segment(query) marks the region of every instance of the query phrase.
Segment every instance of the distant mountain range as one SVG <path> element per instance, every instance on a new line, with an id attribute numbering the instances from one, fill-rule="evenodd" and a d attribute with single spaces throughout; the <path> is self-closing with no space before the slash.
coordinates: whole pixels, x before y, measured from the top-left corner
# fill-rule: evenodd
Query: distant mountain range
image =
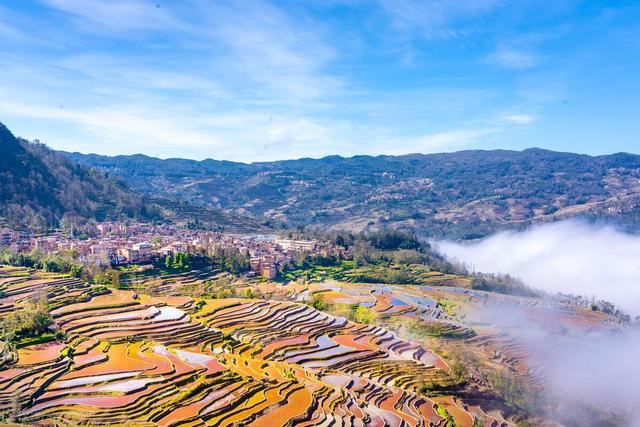
<path id="1" fill-rule="evenodd" d="M 640 156 L 622 153 L 596 157 L 537 149 L 518 151 L 465 151 L 429 155 L 330 157 L 247 164 L 227 161 L 171 159 L 163 160 L 142 155 L 108 157 L 91 154 L 56 152 L 43 145 L 17 138 L 0 123 L 0 217 L 10 223 L 37 228 L 57 226 L 62 220 L 76 222 L 121 218 L 170 220 L 183 225 L 228 230 L 234 229 L 251 230 L 309 226 L 324 230 L 341 229 L 357 231 L 385 228 L 405 229 L 429 236 L 456 238 L 477 238 L 497 230 L 522 227 L 534 223 L 576 217 L 611 222 L 633 232 L 640 232 Z"/>
<path id="2" fill-rule="evenodd" d="M 63 153 L 68 158 L 83 165 L 97 168 L 142 194 L 261 219 L 268 219 L 290 226 L 306 225 L 359 231 L 374 228 L 401 228 L 432 236 L 447 236 L 451 238 L 477 238 L 499 229 L 522 227 L 532 223 L 577 217 L 613 222 L 631 231 L 640 231 L 640 156 L 622 153 L 596 157 L 537 149 L 529 149 L 522 151 L 464 151 L 440 154 L 393 156 L 357 156 L 349 158 L 331 156 L 320 159 L 303 159 L 249 164 L 211 160 L 160 159 L 139 155 L 109 157 L 91 154 Z"/>

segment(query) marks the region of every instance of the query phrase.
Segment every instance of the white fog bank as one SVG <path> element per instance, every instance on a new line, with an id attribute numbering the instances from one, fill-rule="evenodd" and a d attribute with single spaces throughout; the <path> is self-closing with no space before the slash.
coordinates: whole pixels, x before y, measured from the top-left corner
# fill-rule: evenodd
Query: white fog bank
<path id="1" fill-rule="evenodd" d="M 612 302 L 634 316 L 640 314 L 640 236 L 629 235 L 607 226 L 595 226 L 571 220 L 562 222 L 535 226 L 528 230 L 519 232 L 501 232 L 477 242 L 461 243 L 442 241 L 437 242 L 439 249 L 450 258 L 465 264 L 475 271 L 509 274 L 520 278 L 528 285 L 551 293 L 560 292 L 587 295 Z"/>

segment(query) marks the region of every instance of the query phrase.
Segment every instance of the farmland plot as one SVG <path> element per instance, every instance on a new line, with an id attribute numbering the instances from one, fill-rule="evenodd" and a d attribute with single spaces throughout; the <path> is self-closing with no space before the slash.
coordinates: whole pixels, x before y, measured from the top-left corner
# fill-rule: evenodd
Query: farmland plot
<path id="1" fill-rule="evenodd" d="M 400 338 L 388 330 L 375 325 L 364 325 L 324 313 L 300 303 L 242 299 L 194 300 L 188 297 L 155 297 L 137 294 L 131 290 L 113 290 L 66 278 L 44 278 L 33 274 L 20 280 L 3 281 L 0 307 L 10 307 L 1 314 L 22 310 L 35 295 L 45 296 L 54 322 L 55 339 L 17 349 L 4 343 L 0 349 L 0 409 L 6 418 L 29 424 L 40 423 L 63 425 L 92 424 L 177 425 L 302 425 L 445 425 L 453 419 L 464 425 L 475 418 L 462 402 L 453 398 L 437 401 L 420 394 L 421 385 L 447 382 L 449 368 L 437 355 L 421 345 Z M 388 298 L 391 306 L 397 302 Z"/>

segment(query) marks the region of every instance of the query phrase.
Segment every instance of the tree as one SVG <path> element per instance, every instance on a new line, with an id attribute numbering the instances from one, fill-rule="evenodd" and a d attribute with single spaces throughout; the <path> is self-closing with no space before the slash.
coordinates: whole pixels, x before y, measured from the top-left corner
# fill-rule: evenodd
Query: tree
<path id="1" fill-rule="evenodd" d="M 174 257 L 174 262 L 179 269 L 183 268 L 184 264 L 184 254 L 181 252 L 177 252 Z"/>
<path id="2" fill-rule="evenodd" d="M 69 272 L 71 277 L 80 278 L 82 275 L 84 269 L 82 265 L 77 264 L 73 264 L 75 265 L 72 265 Z"/>
<path id="3" fill-rule="evenodd" d="M 23 310 L 14 311 L 10 313 L 2 319 L 2 340 L 13 343 L 17 342 L 24 338 L 35 337 L 39 336 L 48 331 L 48 327 L 54 322 L 49 314 L 45 296 L 43 295 L 38 297 L 33 301 L 28 303 Z"/>
<path id="4" fill-rule="evenodd" d="M 60 221 L 59 225 L 63 233 L 69 236 L 74 236 L 76 231 L 75 224 L 71 221 L 69 213 L 65 213 Z"/>
<path id="5" fill-rule="evenodd" d="M 47 259 L 43 261 L 43 270 L 46 272 L 59 272 L 59 267 L 56 262 L 50 259 Z"/>
<path id="6" fill-rule="evenodd" d="M 357 304 L 355 304 L 350 307 L 350 319 L 358 323 L 371 324 L 375 323 L 376 317 L 376 313 L 369 308 L 360 306 Z"/>
<path id="7" fill-rule="evenodd" d="M 315 309 L 320 311 L 324 311 L 328 310 L 329 306 L 325 301 L 323 297 L 324 296 L 314 295 L 311 302 L 311 306 Z"/>
<path id="8" fill-rule="evenodd" d="M 371 244 L 367 241 L 357 241 L 354 245 L 352 249 L 353 258 L 355 266 L 359 266 L 366 265 L 371 259 L 373 255 L 374 250 Z"/>
<path id="9" fill-rule="evenodd" d="M 118 288 L 120 284 L 120 276 L 118 272 L 114 270 L 108 270 L 96 273 L 93 278 L 94 283 L 99 284 L 107 285 L 116 288 Z"/>
<path id="10" fill-rule="evenodd" d="M 393 230 L 386 231 L 383 231 L 371 233 L 365 237 L 376 249 L 383 250 L 412 249 L 416 250 L 421 248 L 421 244 L 415 236 L 411 234 Z"/>

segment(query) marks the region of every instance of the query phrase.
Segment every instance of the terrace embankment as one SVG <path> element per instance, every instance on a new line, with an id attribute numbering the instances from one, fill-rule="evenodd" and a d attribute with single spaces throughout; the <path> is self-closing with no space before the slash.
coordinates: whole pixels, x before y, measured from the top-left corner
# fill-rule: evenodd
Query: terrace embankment
<path id="1" fill-rule="evenodd" d="M 485 425 L 505 425 L 510 423 L 467 404 L 454 394 L 428 398 L 424 386 L 445 386 L 452 378 L 450 366 L 425 346 L 404 339 L 383 327 L 354 322 L 344 317 L 331 315 L 297 302 L 231 298 L 212 300 L 178 296 L 164 297 L 139 294 L 132 290 L 118 290 L 90 285 L 79 280 L 24 271 L 21 278 L 0 281 L 0 307 L 8 307 L 0 316 L 26 309 L 34 298 L 45 299 L 54 323 L 49 327 L 56 332 L 42 342 L 18 348 L 14 343 L 0 345 L 0 407 L 5 421 L 67 425 L 89 424 L 168 425 L 372 425 L 443 426 L 453 422 L 464 426 L 477 421 Z M 382 297 L 388 309 L 400 304 L 392 298 Z"/>

